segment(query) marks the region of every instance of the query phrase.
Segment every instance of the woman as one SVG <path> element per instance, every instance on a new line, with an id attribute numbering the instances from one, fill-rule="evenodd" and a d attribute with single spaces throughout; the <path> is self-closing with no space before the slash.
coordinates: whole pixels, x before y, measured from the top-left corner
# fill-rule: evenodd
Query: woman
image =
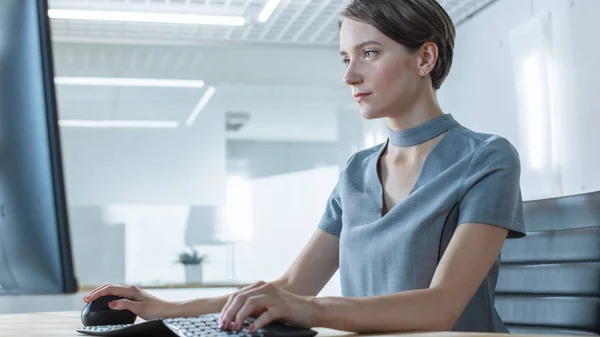
<path id="1" fill-rule="evenodd" d="M 144 318 L 196 315 L 221 311 L 222 328 L 239 329 L 246 316 L 258 317 L 250 329 L 257 329 L 274 320 L 282 319 L 297 326 L 330 328 L 358 332 L 446 330 L 492 332 L 508 332 L 494 308 L 494 290 L 498 272 L 498 257 L 505 238 L 524 236 L 521 195 L 519 186 L 520 168 L 518 153 L 508 141 L 498 136 L 478 133 L 461 126 L 451 115 L 443 113 L 436 99 L 436 92 L 448 74 L 452 61 L 455 30 L 450 18 L 435 0 L 354 0 L 342 13 L 340 23 L 340 41 L 341 57 L 347 68 L 344 81 L 350 86 L 364 119 L 387 118 L 389 130 L 388 142 L 356 153 L 348 161 L 330 198 L 317 230 L 297 259 L 282 277 L 272 282 L 258 282 L 229 296 L 176 303 L 160 300 L 137 288 L 107 285 L 94 290 L 85 300 L 90 301 L 104 295 L 113 294 L 130 298 L 113 302 L 113 309 L 128 309 Z M 315 297 L 339 267 L 344 297 Z"/>

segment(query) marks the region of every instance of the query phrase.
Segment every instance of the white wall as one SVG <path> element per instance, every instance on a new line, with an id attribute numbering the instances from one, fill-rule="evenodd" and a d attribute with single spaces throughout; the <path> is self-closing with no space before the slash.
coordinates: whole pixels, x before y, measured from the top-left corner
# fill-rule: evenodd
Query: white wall
<path id="1" fill-rule="evenodd" d="M 367 120 L 362 117 L 357 105 L 354 101 L 353 103 L 341 104 L 336 111 L 337 119 L 337 132 L 338 136 L 336 161 L 340 167 L 345 167 L 351 155 L 360 150 L 372 147 L 377 144 L 385 142 L 388 136 L 389 130 L 386 119 L 381 119 Z"/>
<path id="2" fill-rule="evenodd" d="M 89 286 L 101 285 L 105 283 L 134 284 L 146 286 L 185 283 L 184 267 L 175 262 L 179 254 L 192 244 L 200 253 L 209 255 L 209 260 L 204 265 L 204 281 L 209 283 L 222 282 L 232 282 L 229 262 L 230 254 L 227 246 L 219 245 L 197 246 L 198 240 L 203 240 L 198 235 L 209 236 L 214 228 L 209 224 L 199 223 L 203 219 L 189 218 L 190 205 L 150 205 L 142 206 L 120 205 L 110 205 L 101 207 L 70 207 L 69 214 L 72 230 L 72 241 L 75 269 L 80 285 Z M 187 228 L 195 225 L 199 227 Z"/>
<path id="3" fill-rule="evenodd" d="M 259 280 L 272 281 L 281 276 L 288 268 L 317 229 L 317 225 L 325 209 L 326 202 L 338 179 L 339 169 L 335 166 L 252 180 L 254 239 L 250 242 L 240 243 L 237 248 L 238 268 L 239 279 L 243 282 L 254 282 Z M 321 294 L 341 294 L 339 287 L 339 278 L 336 274 Z"/>
<path id="4" fill-rule="evenodd" d="M 97 129 L 61 127 L 61 134 L 65 179 L 71 224 L 76 269 L 83 285 L 96 285 L 108 282 L 145 284 L 166 282 L 175 283 L 184 281 L 183 267 L 172 263 L 184 248 L 184 232 L 190 205 L 222 206 L 225 200 L 226 153 L 224 111 L 206 109 L 190 128 L 182 123 L 177 129 Z M 105 88 L 62 87 L 59 91 L 59 104 L 62 118 L 97 119 L 186 119 L 201 94 L 170 89 L 122 88 L 117 90 Z M 113 269 L 105 260 L 108 256 L 115 260 Z M 220 261 L 217 255 L 214 262 L 217 267 Z M 108 103 L 118 101 L 114 106 Z"/>
<path id="5" fill-rule="evenodd" d="M 564 83 L 561 87 L 561 92 L 564 92 L 564 109 L 563 114 L 568 130 L 561 142 L 563 142 L 565 149 L 563 153 L 565 165 L 563 178 L 565 190 L 567 194 L 583 191 L 591 191 L 600 190 L 600 157 L 596 155 L 598 151 L 597 146 L 600 142 L 600 134 L 597 130 L 600 123 L 600 115 L 598 111 L 598 95 L 600 88 L 600 45 L 598 45 L 597 30 L 598 14 L 600 10 L 600 2 L 595 0 L 547 1 L 535 0 L 534 9 L 539 12 L 549 8 L 556 19 L 553 32 L 558 37 L 555 50 L 562 60 L 561 68 L 564 72 Z"/>
<path id="6" fill-rule="evenodd" d="M 600 2 L 595 0 L 499 0 L 462 25 L 458 28 L 454 62 L 451 74 L 439 93 L 440 102 L 446 111 L 453 114 L 462 124 L 478 131 L 496 133 L 508 138 L 517 148 L 522 155 L 523 170 L 522 183 L 524 199 L 530 199 L 600 190 L 600 176 L 597 169 L 600 163 L 595 146 L 600 142 L 600 134 L 596 131 L 600 118 L 597 112 L 595 97 L 600 90 L 600 62 L 600 46 L 595 43 L 595 13 L 600 12 Z M 548 12 L 551 18 L 551 46 L 553 79 L 551 83 L 553 111 L 555 121 L 551 135 L 555 146 L 548 142 L 548 150 L 555 151 L 558 180 L 547 171 L 537 172 L 527 167 L 528 145 L 520 128 L 531 128 L 534 133 L 536 126 L 519 124 L 519 110 L 513 60 L 511 56 L 510 32 L 514 28 Z"/>
<path id="7" fill-rule="evenodd" d="M 331 154 L 335 154 L 339 146 L 338 142 L 334 141 L 330 142 L 312 142 L 302 141 L 298 142 L 286 141 L 266 141 L 244 140 L 228 140 L 227 145 L 227 161 L 229 174 L 241 174 L 250 178 L 257 178 L 313 169 L 319 167 L 337 165 L 336 158 Z"/>
<path id="8" fill-rule="evenodd" d="M 340 101 L 352 101 L 350 93 L 340 79 L 339 86 L 309 85 L 220 85 L 215 87 L 216 91 L 201 113 L 202 118 L 224 115 L 228 112 L 243 112 L 249 114 L 249 121 L 243 128 L 235 132 L 227 132 L 226 139 L 285 141 L 333 141 L 337 140 L 335 110 Z M 165 120 L 178 122 L 182 125 L 192 112 L 205 92 L 205 88 L 101 87 L 59 85 L 57 88 L 60 119 L 111 120 Z M 210 126 L 216 120 L 202 121 Z"/>
<path id="9" fill-rule="evenodd" d="M 219 204 L 223 202 L 226 164 L 225 159 L 225 141 L 224 118 L 222 114 L 208 114 L 202 117 L 190 128 L 181 127 L 177 129 L 107 129 L 61 128 L 63 155 L 68 201 L 70 206 L 134 205 L 152 205 Z"/>
<path id="10" fill-rule="evenodd" d="M 209 254 L 209 262 L 203 266 L 206 282 L 230 281 L 234 275 L 236 282 L 251 283 L 259 280 L 272 281 L 282 275 L 291 264 L 317 228 L 318 223 L 325 209 L 326 202 L 338 178 L 339 170 L 337 166 L 326 167 L 250 180 L 250 190 L 252 209 L 250 225 L 252 236 L 249 241 L 239 241 L 235 243 L 235 276 L 231 270 L 232 265 L 230 245 L 201 245 L 195 246 L 201 254 Z M 154 284 L 184 282 L 183 267 L 172 263 L 180 249 L 184 246 L 184 234 L 189 208 L 184 206 L 156 206 L 134 207 L 113 206 L 106 209 L 105 218 L 107 223 L 126 223 L 126 282 L 130 284 Z M 339 278 L 334 278 L 326 291 L 334 294 L 339 288 Z M 245 238 L 242 233 L 228 233 L 225 238 Z M 217 228 L 226 229 L 226 224 L 218 223 Z"/>
<path id="11" fill-rule="evenodd" d="M 69 207 L 69 214 L 70 226 L 71 239 L 75 269 L 80 285 L 92 285 L 108 283 L 124 283 L 126 279 L 125 259 L 126 239 L 126 227 L 124 222 L 110 222 L 106 220 L 104 207 Z"/>
<path id="12" fill-rule="evenodd" d="M 219 87 L 215 98 L 211 102 L 216 108 L 234 112 L 238 111 L 250 113 L 250 122 L 237 132 L 227 132 L 226 139 L 277 141 L 313 141 L 332 142 L 337 141 L 335 109 L 339 101 L 348 100 L 352 98 L 340 79 L 340 86 L 326 86 L 322 83 L 316 82 L 309 86 L 235 86 Z M 280 77 L 286 77 L 283 73 Z"/>

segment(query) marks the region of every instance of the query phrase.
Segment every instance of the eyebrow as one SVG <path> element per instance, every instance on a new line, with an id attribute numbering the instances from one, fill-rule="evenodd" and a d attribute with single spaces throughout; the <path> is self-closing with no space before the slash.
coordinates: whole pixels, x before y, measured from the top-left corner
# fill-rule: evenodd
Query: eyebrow
<path id="1" fill-rule="evenodd" d="M 366 46 L 369 45 L 375 44 L 381 46 L 382 46 L 382 44 L 374 40 L 370 40 L 363 42 L 353 47 L 355 48 L 352 49 L 356 50 L 361 49 Z M 343 55 L 341 56 L 348 54 L 344 51 L 340 51 L 340 55 Z"/>

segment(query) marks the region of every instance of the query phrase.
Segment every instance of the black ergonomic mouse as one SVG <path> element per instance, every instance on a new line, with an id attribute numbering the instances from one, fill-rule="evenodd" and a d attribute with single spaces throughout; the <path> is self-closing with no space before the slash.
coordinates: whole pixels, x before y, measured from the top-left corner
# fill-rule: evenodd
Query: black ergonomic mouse
<path id="1" fill-rule="evenodd" d="M 81 315 L 81 320 L 84 326 L 110 325 L 127 324 L 133 324 L 137 318 L 137 315 L 128 310 L 114 310 L 109 307 L 108 303 L 115 300 L 123 299 L 123 297 L 110 295 L 108 296 L 104 296 L 86 304 L 83 309 Z"/>

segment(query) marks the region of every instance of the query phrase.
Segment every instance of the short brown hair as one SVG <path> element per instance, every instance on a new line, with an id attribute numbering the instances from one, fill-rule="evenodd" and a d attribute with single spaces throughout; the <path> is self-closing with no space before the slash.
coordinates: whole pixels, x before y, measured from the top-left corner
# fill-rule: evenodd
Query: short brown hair
<path id="1" fill-rule="evenodd" d="M 352 0 L 341 13 L 341 17 L 356 20 L 373 26 L 390 38 L 412 50 L 416 50 L 428 41 L 435 43 L 438 48 L 438 58 L 435 66 L 431 74 L 433 88 L 437 90 L 448 75 L 452 64 L 455 35 L 455 26 L 446 11 L 434 0 Z"/>

